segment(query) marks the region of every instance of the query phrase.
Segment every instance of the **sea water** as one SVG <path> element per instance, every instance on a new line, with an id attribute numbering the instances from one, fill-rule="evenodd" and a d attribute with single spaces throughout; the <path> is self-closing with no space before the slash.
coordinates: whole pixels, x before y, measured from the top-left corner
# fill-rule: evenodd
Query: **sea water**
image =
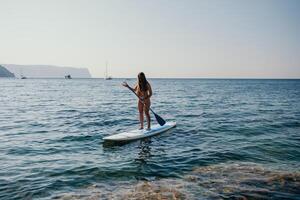
<path id="1" fill-rule="evenodd" d="M 139 127 L 136 97 L 127 89 L 121 86 L 123 79 L 106 80 L 98 79 L 25 79 L 0 79 L 0 199 L 157 199 L 221 199 L 225 198 L 274 199 L 299 199 L 300 193 L 300 80 L 243 80 L 199 79 L 149 79 L 153 90 L 152 109 L 167 121 L 177 121 L 177 127 L 152 138 L 124 144 L 104 144 L 102 137 Z M 136 80 L 131 78 L 128 83 L 133 85 Z M 157 123 L 152 115 L 152 124 Z"/>

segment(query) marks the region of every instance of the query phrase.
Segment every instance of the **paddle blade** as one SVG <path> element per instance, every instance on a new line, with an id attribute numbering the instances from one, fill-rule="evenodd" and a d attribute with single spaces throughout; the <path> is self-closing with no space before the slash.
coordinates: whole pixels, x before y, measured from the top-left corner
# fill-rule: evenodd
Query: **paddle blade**
<path id="1" fill-rule="evenodd" d="M 160 125 L 161 126 L 162 126 L 166 123 L 165 120 L 155 113 L 153 112 L 154 115 L 157 121 Z"/>

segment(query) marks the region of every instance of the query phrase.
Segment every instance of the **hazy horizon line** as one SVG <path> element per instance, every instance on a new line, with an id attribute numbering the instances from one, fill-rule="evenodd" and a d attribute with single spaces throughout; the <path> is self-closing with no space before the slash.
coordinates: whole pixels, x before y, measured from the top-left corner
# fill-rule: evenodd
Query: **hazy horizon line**
<path id="1" fill-rule="evenodd" d="M 254 77 L 243 77 L 239 78 L 235 77 L 228 77 L 230 78 L 224 77 L 182 77 L 149 77 L 146 79 L 150 80 L 155 79 L 194 79 L 213 80 L 300 80 L 300 76 L 299 78 L 290 78 L 282 77 L 270 78 L 264 77 L 260 78 Z M 66 79 L 63 77 L 33 77 L 31 78 L 30 76 L 26 78 L 29 79 Z M 113 77 L 113 79 L 112 80 L 108 80 L 106 81 L 111 81 L 114 79 L 138 79 L 135 77 Z M 84 78 L 76 77 L 71 79 L 105 79 L 105 77 L 98 77 Z M 0 78 L 5 79 L 19 79 L 21 78 L 15 77 L 0 77 Z"/>
<path id="2" fill-rule="evenodd" d="M 175 77 L 169 76 L 171 77 L 146 77 L 149 79 L 288 79 L 295 80 L 300 79 L 300 75 L 299 77 L 287 77 L 283 76 L 279 77 L 266 77 L 268 76 L 260 77 L 251 76 L 247 77 L 222 77 L 183 77 L 185 76 L 181 77 L 173 76 Z M 87 69 L 89 72 L 91 76 L 91 78 L 96 78 L 94 79 L 100 78 L 98 79 L 104 78 L 102 79 L 106 78 L 102 76 L 96 76 L 91 73 L 92 69 L 91 71 L 90 67 L 75 66 L 69 65 L 49 64 L 15 64 L 9 63 L 11 64 L 5 63 L 1 63 L 0 65 L 4 65 L 2 66 L 9 65 L 18 65 L 26 67 L 34 66 L 35 67 L 42 66 L 40 67 L 46 66 L 44 67 L 48 66 L 62 68 L 68 68 L 83 69 Z M 116 77 L 112 76 L 113 79 L 128 79 L 137 78 L 135 77 Z M 35 79 L 50 78 L 52 79 L 52 77 L 35 77 L 31 79 Z M 57 77 L 57 79 L 60 79 L 60 77 Z M 78 78 L 76 77 L 76 79 L 80 79 Z M 54 79 L 56 79 L 55 76 Z"/>

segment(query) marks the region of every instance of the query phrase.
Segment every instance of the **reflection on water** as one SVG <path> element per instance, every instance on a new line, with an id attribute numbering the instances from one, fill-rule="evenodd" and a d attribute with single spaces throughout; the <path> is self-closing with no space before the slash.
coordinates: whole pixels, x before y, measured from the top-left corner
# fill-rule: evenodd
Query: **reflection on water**
<path id="1" fill-rule="evenodd" d="M 149 178 L 147 178 L 141 175 L 145 169 L 149 166 L 147 165 L 148 161 L 148 160 L 151 156 L 151 146 L 150 148 L 151 142 L 151 138 L 147 138 L 140 141 L 139 140 L 139 145 L 137 149 L 138 152 L 137 157 L 135 160 L 137 173 L 135 177 L 138 180 L 149 180 Z"/>
<path id="2" fill-rule="evenodd" d="M 56 199 L 146 199 L 195 199 L 297 199 L 300 195 L 300 172 L 287 172 L 269 169 L 263 166 L 252 163 L 240 163 L 238 164 L 222 164 L 197 168 L 179 179 L 175 179 L 168 178 L 149 181 L 140 180 L 134 181 L 119 181 L 107 183 L 98 183 L 87 188 L 70 193 L 61 194 L 54 197 Z"/>
<path id="3" fill-rule="evenodd" d="M 147 160 L 150 156 L 151 158 L 151 150 L 150 143 L 151 145 L 151 140 L 150 138 L 146 138 L 146 139 L 140 141 L 140 145 L 138 147 L 139 151 L 138 156 L 139 157 L 134 160 L 141 162 L 139 163 L 145 163 L 146 165 L 147 161 Z"/>

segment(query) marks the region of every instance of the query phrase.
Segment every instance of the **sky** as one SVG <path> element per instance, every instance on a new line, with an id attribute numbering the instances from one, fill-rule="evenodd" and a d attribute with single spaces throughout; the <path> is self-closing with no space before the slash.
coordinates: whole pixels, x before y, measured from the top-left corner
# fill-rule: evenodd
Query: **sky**
<path id="1" fill-rule="evenodd" d="M 300 78 L 300 0 L 195 0 L 80 0 L 0 0 L 0 64 L 36 64 L 81 67 L 88 68 L 93 77 L 104 77 L 105 63 L 108 62 L 108 73 L 114 77 L 135 77 L 142 70 L 148 77 L 160 78 Z"/>

